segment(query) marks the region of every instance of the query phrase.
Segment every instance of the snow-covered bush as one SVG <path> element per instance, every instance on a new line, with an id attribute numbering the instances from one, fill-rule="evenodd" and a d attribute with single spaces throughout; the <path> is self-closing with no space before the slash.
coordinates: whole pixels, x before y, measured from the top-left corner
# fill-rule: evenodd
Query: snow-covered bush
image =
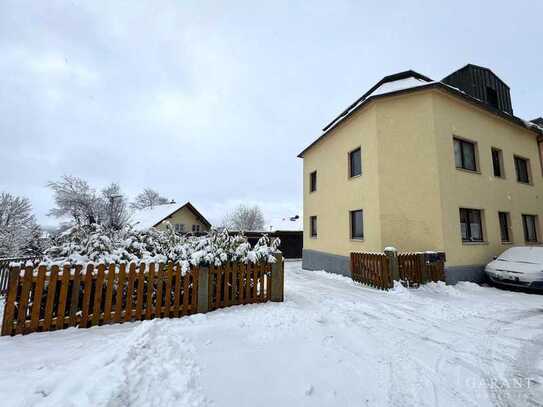
<path id="1" fill-rule="evenodd" d="M 99 263 L 146 262 L 173 262 L 182 264 L 184 271 L 192 265 L 197 266 L 210 265 L 219 266 L 227 262 L 256 263 L 273 263 L 275 259 L 274 254 L 278 249 L 280 243 L 279 239 L 271 239 L 264 234 L 252 248 L 244 234 L 229 235 L 228 231 L 210 231 L 208 235 L 199 237 L 177 234 L 172 226 L 168 224 L 164 231 L 152 228 L 145 231 L 140 231 L 127 227 L 117 231 L 97 224 L 74 226 L 56 238 L 45 254 L 44 263 L 70 263 L 81 264 L 91 262 Z"/>

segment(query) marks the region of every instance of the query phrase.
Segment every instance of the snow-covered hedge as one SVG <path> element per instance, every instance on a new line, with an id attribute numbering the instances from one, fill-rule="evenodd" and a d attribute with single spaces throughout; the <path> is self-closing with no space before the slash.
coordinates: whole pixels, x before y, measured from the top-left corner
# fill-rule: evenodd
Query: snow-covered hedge
<path id="1" fill-rule="evenodd" d="M 212 265 L 219 266 L 226 262 L 259 263 L 265 262 L 272 263 L 276 261 L 273 254 L 277 252 L 280 243 L 279 239 L 271 239 L 264 235 L 252 248 L 243 234 L 231 235 L 226 230 L 220 232 L 212 231 L 206 236 L 178 235 L 168 223 L 166 230 L 162 231 L 152 228 L 145 231 L 137 231 L 131 228 L 115 231 L 96 225 L 73 227 L 55 239 L 52 246 L 45 253 L 44 264 L 61 264 L 110 263 L 137 262 L 171 262 L 180 263 L 185 271 L 189 269 L 190 265 Z"/>

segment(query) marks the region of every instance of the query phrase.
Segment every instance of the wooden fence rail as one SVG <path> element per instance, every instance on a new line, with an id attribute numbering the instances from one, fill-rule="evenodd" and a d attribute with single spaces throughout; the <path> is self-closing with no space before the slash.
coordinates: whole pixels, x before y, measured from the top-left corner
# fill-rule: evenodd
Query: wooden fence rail
<path id="1" fill-rule="evenodd" d="M 429 281 L 445 281 L 444 266 L 445 258 L 444 253 L 397 253 L 394 251 L 389 251 L 385 253 L 351 253 L 351 271 L 352 279 L 370 286 L 382 289 L 388 289 L 393 287 L 393 281 L 398 280 L 408 286 L 417 286 L 425 283 Z"/>
<path id="2" fill-rule="evenodd" d="M 264 302 L 269 300 L 282 301 L 282 297 L 273 299 L 271 291 L 271 264 L 248 265 L 242 264 L 230 264 L 220 267 L 204 268 L 192 267 L 184 274 L 180 264 L 137 264 L 123 264 L 75 266 L 71 265 L 45 267 L 10 267 L 8 290 L 2 324 L 2 335 L 26 334 L 74 327 L 86 328 L 97 325 L 162 318 L 171 318 L 238 304 Z M 201 272 L 209 278 L 204 297 L 199 290 L 199 276 Z M 283 279 L 283 263 L 281 258 L 277 268 L 277 279 Z M 205 298 L 205 307 L 199 307 L 198 298 Z"/>

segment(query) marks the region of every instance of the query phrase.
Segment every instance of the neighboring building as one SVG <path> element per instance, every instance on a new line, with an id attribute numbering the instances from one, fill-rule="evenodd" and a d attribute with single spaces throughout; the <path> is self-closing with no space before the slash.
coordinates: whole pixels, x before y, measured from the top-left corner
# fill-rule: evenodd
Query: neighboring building
<path id="1" fill-rule="evenodd" d="M 439 250 L 446 252 L 447 279 L 451 282 L 466 279 L 478 281 L 482 278 L 482 267 L 494 257 L 512 245 L 540 244 L 542 240 L 543 198 L 543 182 L 541 160 L 543 133 L 541 118 L 528 123 L 514 115 L 508 86 L 487 68 L 468 65 L 438 82 L 411 70 L 385 77 L 322 130 L 323 134 L 299 155 L 303 160 L 304 194 L 304 267 L 349 274 L 349 253 L 355 251 L 382 251 L 385 246 L 394 246 L 401 251 Z"/>
<path id="2" fill-rule="evenodd" d="M 178 233 L 204 233 L 210 231 L 211 225 L 203 215 L 189 202 L 182 205 L 173 203 L 169 204 L 159 205 L 153 207 L 137 210 L 132 217 L 132 223 L 137 230 L 144 230 L 153 227 L 164 230 L 166 221 L 170 223 Z"/>
<path id="3" fill-rule="evenodd" d="M 302 258 L 303 240 L 303 225 L 302 218 L 298 215 L 290 217 L 275 218 L 270 222 L 265 225 L 262 231 L 245 231 L 243 232 L 252 246 L 265 234 L 271 238 L 279 238 L 281 242 L 279 248 L 282 253 L 284 258 L 289 259 L 298 259 Z M 232 233 L 240 233 L 237 231 L 229 231 Z"/>

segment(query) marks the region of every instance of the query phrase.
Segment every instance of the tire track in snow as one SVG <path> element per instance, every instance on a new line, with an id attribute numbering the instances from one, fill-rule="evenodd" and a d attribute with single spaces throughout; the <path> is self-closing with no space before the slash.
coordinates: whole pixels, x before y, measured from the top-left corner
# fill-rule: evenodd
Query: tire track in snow
<path id="1" fill-rule="evenodd" d="M 527 406 L 527 402 L 531 400 L 535 402 L 530 404 L 536 406 L 542 406 L 541 402 L 534 399 L 534 391 L 541 395 L 541 383 L 532 383 L 539 388 L 522 385 L 517 389 L 515 380 L 523 380 L 527 383 L 535 369 L 535 363 L 541 360 L 532 358 L 542 353 L 541 343 L 543 339 L 543 333 L 521 347 L 516 356 L 510 363 L 510 367 L 505 370 L 505 379 L 500 379 L 500 375 L 495 365 L 496 360 L 494 348 L 498 339 L 503 339 L 500 335 L 505 328 L 510 328 L 528 319 L 543 316 L 541 309 L 532 310 L 515 312 L 507 319 L 495 319 L 485 331 L 487 337 L 486 346 L 481 347 L 479 361 L 480 365 L 485 367 L 487 390 L 495 404 L 500 407 Z"/>

